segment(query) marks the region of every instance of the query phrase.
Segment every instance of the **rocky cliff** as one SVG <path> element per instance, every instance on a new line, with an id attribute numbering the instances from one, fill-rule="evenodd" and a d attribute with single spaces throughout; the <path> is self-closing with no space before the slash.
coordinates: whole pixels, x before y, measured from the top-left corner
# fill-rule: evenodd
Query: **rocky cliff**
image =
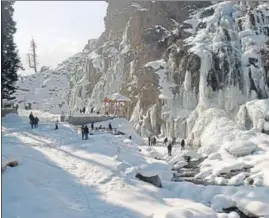
<path id="1" fill-rule="evenodd" d="M 83 51 L 61 64 L 61 70 L 65 66 L 69 81 L 69 86 L 64 90 L 70 110 L 76 110 L 84 106 L 88 109 L 94 106 L 101 110 L 103 97 L 110 93 L 118 92 L 129 97 L 132 101 L 131 109 L 132 113 L 131 120 L 139 134 L 146 136 L 150 134 L 158 134 L 188 138 L 190 143 L 200 145 L 200 134 L 205 125 L 204 113 L 211 108 L 210 116 L 225 116 L 232 120 L 244 117 L 243 109 L 239 110 L 241 115 L 237 115 L 240 106 L 251 100 L 260 99 L 267 99 L 269 94 L 269 54 L 268 50 L 269 22 L 269 4 L 265 2 L 243 1 L 228 1 L 215 3 L 202 1 L 170 2 L 144 2 L 108 1 L 107 13 L 105 19 L 105 30 L 99 39 L 90 40 Z M 257 126 L 248 124 L 248 129 Z M 239 123 L 246 123 L 241 120 Z"/>
<path id="2" fill-rule="evenodd" d="M 132 99 L 132 115 L 131 120 L 135 125 L 137 130 L 141 135 L 158 134 L 183 137 L 189 136 L 197 118 L 208 108 L 218 108 L 228 112 L 231 116 L 235 116 L 240 106 L 250 100 L 268 98 L 269 92 L 268 58 L 269 14 L 269 3 L 240 1 L 222 2 L 214 4 L 210 2 L 129 2 L 109 1 L 105 23 L 106 29 L 89 52 L 81 69 L 70 73 L 70 106 L 74 109 L 83 105 L 89 107 L 93 105 L 101 107 L 104 96 L 113 92 L 119 92 Z"/>

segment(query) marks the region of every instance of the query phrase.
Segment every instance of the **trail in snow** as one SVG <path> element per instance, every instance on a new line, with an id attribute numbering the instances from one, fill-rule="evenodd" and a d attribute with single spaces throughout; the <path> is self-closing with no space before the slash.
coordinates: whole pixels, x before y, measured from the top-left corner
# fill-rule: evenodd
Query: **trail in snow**
<path id="1" fill-rule="evenodd" d="M 61 124 L 59 130 L 54 131 L 54 118 L 40 113 L 39 116 L 41 121 L 39 129 L 30 129 L 27 113 L 21 113 L 22 118 L 15 115 L 9 115 L 3 119 L 2 137 L 3 143 L 3 159 L 13 158 L 19 160 L 19 167 L 9 168 L 3 175 L 3 217 L 18 217 L 22 218 L 35 217 L 71 217 L 152 217 L 156 218 L 171 217 L 234 217 L 233 214 L 218 214 L 209 207 L 212 202 L 219 207 L 219 213 L 225 204 L 219 201 L 215 196 L 222 194 L 242 210 L 258 213 L 263 216 L 269 214 L 265 207 L 268 203 L 268 188 L 238 187 L 197 186 L 186 182 L 176 183 L 170 181 L 171 173 L 169 165 L 164 161 L 159 161 L 139 152 L 139 146 L 132 141 L 121 136 L 116 137 L 108 134 L 98 134 L 91 136 L 88 141 L 82 141 L 81 136 L 66 124 Z M 134 176 L 136 172 L 158 174 L 161 178 L 164 188 L 160 189 L 138 180 Z M 257 202 L 254 206 L 250 202 Z M 158 152 L 164 152 L 163 148 Z M 119 148 L 119 154 L 115 156 Z"/>

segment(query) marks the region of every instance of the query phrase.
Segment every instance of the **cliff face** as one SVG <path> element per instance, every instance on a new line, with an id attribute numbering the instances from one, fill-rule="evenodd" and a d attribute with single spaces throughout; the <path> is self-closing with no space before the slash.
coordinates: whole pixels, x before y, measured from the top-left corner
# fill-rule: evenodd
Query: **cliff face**
<path id="1" fill-rule="evenodd" d="M 101 108 L 104 96 L 114 92 L 119 92 L 132 99 L 132 115 L 131 120 L 140 134 L 145 136 L 151 134 L 162 134 L 170 136 L 187 137 L 192 141 L 191 132 L 196 120 L 207 108 L 218 108 L 229 113 L 231 117 L 235 116 L 240 106 L 249 100 L 269 98 L 268 53 L 267 47 L 269 32 L 269 3 L 250 3 L 243 1 L 224 2 L 213 4 L 209 2 L 129 2 L 109 1 L 105 22 L 106 30 L 95 43 L 90 42 L 82 67 L 69 73 L 69 104 L 72 109 L 95 106 Z"/>

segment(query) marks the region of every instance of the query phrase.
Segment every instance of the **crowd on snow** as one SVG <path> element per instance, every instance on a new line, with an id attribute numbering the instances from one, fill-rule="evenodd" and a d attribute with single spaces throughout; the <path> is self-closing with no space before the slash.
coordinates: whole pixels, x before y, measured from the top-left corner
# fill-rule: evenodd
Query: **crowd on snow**
<path id="1" fill-rule="evenodd" d="M 166 137 L 163 141 L 163 145 L 166 146 L 167 146 L 168 154 L 170 157 L 172 154 L 172 149 L 175 144 L 176 144 L 176 139 L 174 136 L 171 141 L 172 142 L 168 142 L 168 138 Z M 149 136 L 148 139 L 148 145 L 150 146 L 155 145 L 157 144 L 157 140 L 156 137 Z M 181 150 L 184 150 L 185 146 L 185 141 L 186 140 L 182 139 L 180 145 L 181 143 Z"/>
<path id="2" fill-rule="evenodd" d="M 82 140 L 87 140 L 88 138 L 89 133 L 89 129 L 87 125 L 82 125 L 81 128 Z M 95 127 L 94 124 L 94 122 L 92 122 L 91 125 L 91 130 L 102 130 L 107 129 L 101 125 L 99 127 Z M 108 125 L 108 129 L 111 133 L 113 129 L 111 123 L 109 123 Z"/>
<path id="3" fill-rule="evenodd" d="M 163 141 L 163 145 L 166 146 L 167 146 L 168 151 L 168 155 L 171 156 L 172 154 L 172 149 L 176 142 L 176 138 L 172 138 L 171 142 L 168 142 L 168 138 L 166 137 Z M 34 116 L 32 112 L 31 112 L 29 116 L 31 128 L 38 128 L 39 118 Z M 82 125 L 81 128 L 82 140 L 88 140 L 89 136 L 89 129 L 87 125 Z M 154 145 L 153 146 L 157 144 L 157 140 L 156 137 L 149 136 L 148 139 L 148 145 L 150 146 Z M 93 130 L 102 130 L 107 129 L 101 125 L 99 127 L 95 127 L 94 124 L 94 122 L 92 122 L 90 127 L 92 131 Z M 181 150 L 184 150 L 185 146 L 185 141 L 183 138 L 181 141 Z M 107 128 L 109 132 L 112 132 L 113 130 L 112 125 L 113 124 L 109 123 Z M 58 124 L 58 120 L 56 120 L 55 125 L 55 130 L 59 129 Z M 133 138 L 131 137 L 133 136 L 129 136 L 129 139 Z"/>

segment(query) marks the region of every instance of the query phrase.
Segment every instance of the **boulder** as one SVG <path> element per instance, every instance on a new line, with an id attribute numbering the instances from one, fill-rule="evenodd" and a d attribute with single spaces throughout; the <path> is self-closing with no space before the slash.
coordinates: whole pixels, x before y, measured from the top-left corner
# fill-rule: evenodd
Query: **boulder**
<path id="1" fill-rule="evenodd" d="M 3 165 L 1 169 L 1 172 L 4 172 L 8 166 L 10 167 L 14 167 L 18 166 L 18 161 L 14 160 L 15 161 L 9 161 L 4 164 Z"/>
<path id="2" fill-rule="evenodd" d="M 161 188 L 162 188 L 162 183 L 160 177 L 158 175 L 152 176 L 143 176 L 142 174 L 138 173 L 134 176 L 140 180 L 141 180 L 145 182 L 153 184 L 153 185 L 158 187 Z"/>

